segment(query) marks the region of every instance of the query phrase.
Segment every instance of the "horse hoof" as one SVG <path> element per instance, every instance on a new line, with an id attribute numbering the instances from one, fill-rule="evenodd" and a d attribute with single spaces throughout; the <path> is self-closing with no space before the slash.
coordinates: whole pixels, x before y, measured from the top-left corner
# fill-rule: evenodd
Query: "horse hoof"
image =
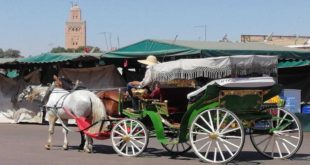
<path id="1" fill-rule="evenodd" d="M 44 146 L 46 150 L 50 150 L 50 145 L 46 145 Z"/>
<path id="2" fill-rule="evenodd" d="M 91 150 L 89 149 L 85 149 L 84 147 L 84 152 L 89 153 L 91 153 Z"/>
<path id="3" fill-rule="evenodd" d="M 68 150 L 68 146 L 63 146 L 63 150 Z"/>

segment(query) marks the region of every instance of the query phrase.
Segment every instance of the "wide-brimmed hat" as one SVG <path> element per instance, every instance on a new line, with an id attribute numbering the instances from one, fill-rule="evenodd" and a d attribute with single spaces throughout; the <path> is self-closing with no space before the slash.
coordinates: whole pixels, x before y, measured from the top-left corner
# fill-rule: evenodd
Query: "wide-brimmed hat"
<path id="1" fill-rule="evenodd" d="M 160 63 L 156 60 L 158 59 L 153 55 L 149 55 L 145 60 L 138 60 L 138 62 L 146 65 L 150 66 Z"/>

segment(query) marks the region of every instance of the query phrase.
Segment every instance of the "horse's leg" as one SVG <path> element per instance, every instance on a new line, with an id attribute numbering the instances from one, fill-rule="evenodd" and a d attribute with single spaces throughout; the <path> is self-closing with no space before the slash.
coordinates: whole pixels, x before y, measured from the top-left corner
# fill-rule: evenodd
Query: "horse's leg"
<path id="1" fill-rule="evenodd" d="M 49 115 L 48 119 L 49 123 L 48 138 L 47 144 L 45 146 L 46 149 L 49 150 L 50 150 L 52 142 L 52 136 L 54 133 L 55 124 L 57 119 L 57 117 L 55 116 Z"/>
<path id="2" fill-rule="evenodd" d="M 64 142 L 63 146 L 62 146 L 64 150 L 68 150 L 68 140 L 67 136 L 68 134 L 68 130 L 64 128 L 62 128 L 62 131 L 64 135 Z M 63 119 L 63 123 L 66 127 L 68 124 L 68 120 L 67 119 Z"/>
<path id="3" fill-rule="evenodd" d="M 86 142 L 85 140 L 84 150 L 85 152 L 90 153 L 92 152 L 92 149 L 93 141 L 91 137 L 85 134 L 85 138 Z"/>
<path id="4" fill-rule="evenodd" d="M 81 142 L 79 146 L 79 150 L 83 150 L 83 148 L 85 144 L 85 136 L 84 132 L 81 131 L 80 134 L 81 138 Z"/>

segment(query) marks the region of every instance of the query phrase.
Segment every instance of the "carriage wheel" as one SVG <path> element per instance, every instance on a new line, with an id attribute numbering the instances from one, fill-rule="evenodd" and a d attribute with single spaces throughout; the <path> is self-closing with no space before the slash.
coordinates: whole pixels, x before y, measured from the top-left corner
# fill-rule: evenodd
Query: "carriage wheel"
<path id="1" fill-rule="evenodd" d="M 242 149 L 244 142 L 245 137 L 244 130 L 243 126 L 241 122 L 235 114 L 225 109 L 209 109 L 211 110 L 206 110 L 199 114 L 193 121 L 190 128 L 190 141 L 194 151 L 197 156 L 203 160 L 208 162 L 217 163 L 222 163 L 227 162 L 235 158 Z"/>
<path id="2" fill-rule="evenodd" d="M 166 149 L 169 152 L 174 155 L 178 155 L 183 154 L 187 152 L 192 148 L 189 142 L 186 142 L 178 143 L 178 129 L 170 129 L 167 133 L 166 131 L 166 136 L 167 138 L 168 136 L 170 144 L 165 144 L 161 143 L 161 144 L 165 150 Z"/>
<path id="3" fill-rule="evenodd" d="M 141 154 L 146 148 L 148 144 L 149 140 L 148 132 L 145 126 L 140 121 L 133 119 L 124 119 L 115 124 L 115 125 L 112 130 L 111 137 L 113 149 L 119 154 L 123 156 L 137 156 Z"/>
<path id="4" fill-rule="evenodd" d="M 257 151 L 266 157 L 276 159 L 288 158 L 292 156 L 297 152 L 301 145 L 303 140 L 303 134 L 300 122 L 294 114 L 285 110 L 278 108 L 271 108 L 264 110 L 272 115 L 272 120 L 259 120 L 251 131 L 250 138 L 253 145 Z"/>

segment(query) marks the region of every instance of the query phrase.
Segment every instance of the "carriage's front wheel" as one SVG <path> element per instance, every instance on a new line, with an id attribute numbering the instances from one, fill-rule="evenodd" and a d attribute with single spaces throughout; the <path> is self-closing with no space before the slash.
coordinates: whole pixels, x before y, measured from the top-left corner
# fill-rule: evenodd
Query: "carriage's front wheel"
<path id="1" fill-rule="evenodd" d="M 193 121 L 190 128 L 190 141 L 194 151 L 197 156 L 203 160 L 208 162 L 217 163 L 222 163 L 230 161 L 237 156 L 242 149 L 244 143 L 244 139 L 245 135 L 243 126 L 241 122 L 235 114 L 225 109 L 210 109 L 204 111 L 197 116 Z"/>
<path id="2" fill-rule="evenodd" d="M 148 144 L 149 140 L 148 132 L 144 124 L 137 120 L 133 119 L 124 119 L 115 124 L 115 125 L 112 130 L 111 135 L 112 145 L 114 150 L 119 154 L 123 156 L 137 156 L 141 154 L 146 148 Z"/>
<path id="3" fill-rule="evenodd" d="M 263 155 L 269 158 L 276 159 L 288 158 L 292 156 L 297 152 L 301 145 L 303 140 L 303 134 L 300 122 L 295 115 L 290 112 L 283 109 L 277 108 L 270 108 L 265 110 L 263 110 L 272 115 L 271 120 L 258 120 L 255 124 L 254 128 L 252 128 L 250 136 L 251 141 L 256 150 Z"/>

